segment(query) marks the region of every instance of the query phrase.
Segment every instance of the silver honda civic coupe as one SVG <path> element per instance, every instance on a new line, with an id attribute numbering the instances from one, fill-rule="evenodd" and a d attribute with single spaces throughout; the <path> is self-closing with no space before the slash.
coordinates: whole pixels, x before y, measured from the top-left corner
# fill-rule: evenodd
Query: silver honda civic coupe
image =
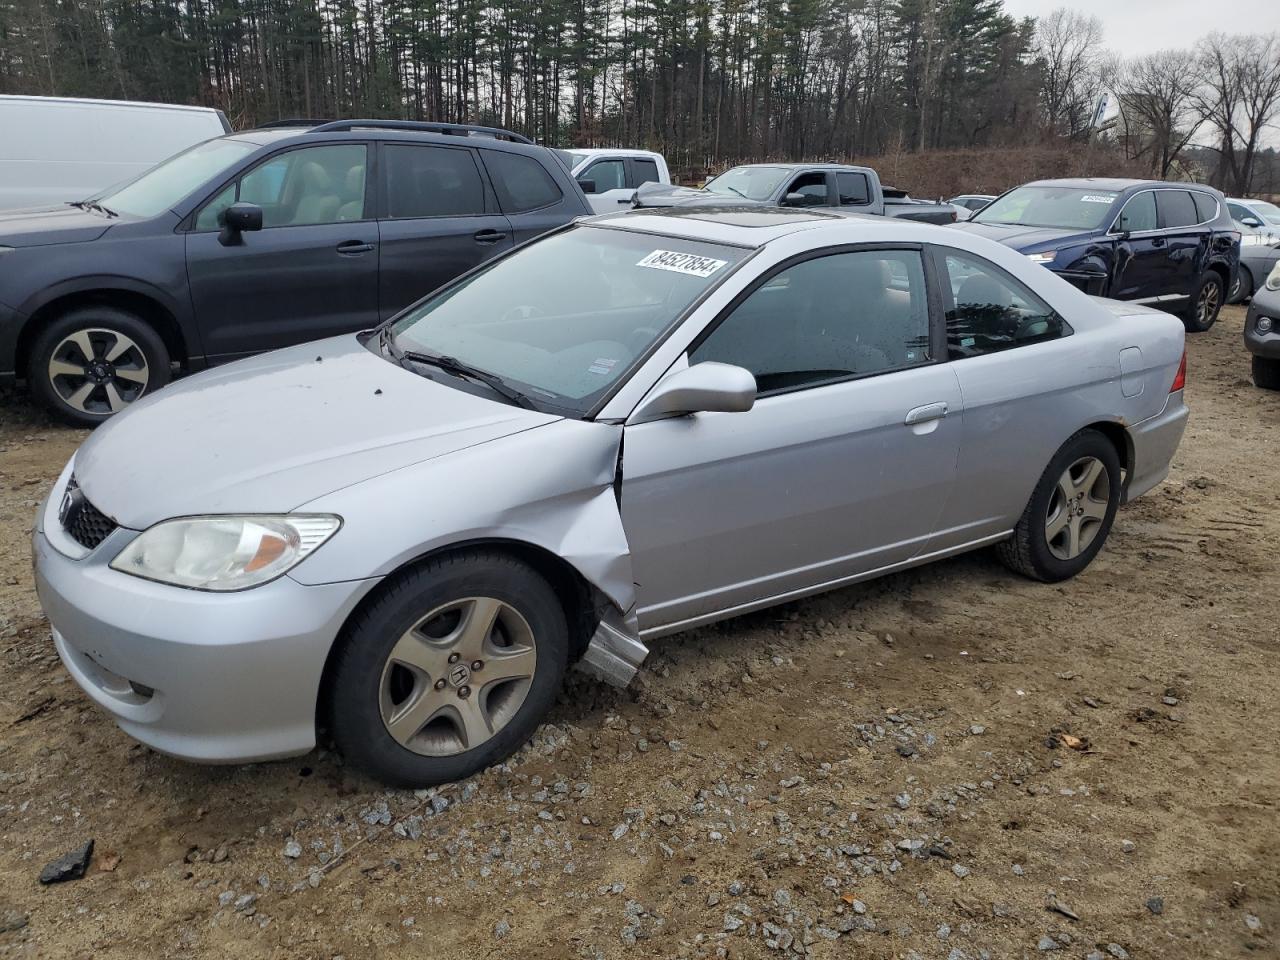
<path id="1" fill-rule="evenodd" d="M 197 761 L 236 762 L 306 753 L 325 730 L 349 760 L 387 783 L 418 786 L 463 777 L 510 754 L 530 737 L 575 662 L 616 685 L 629 683 L 655 637 L 988 545 L 1016 572 L 1047 582 L 1079 574 L 1103 546 L 1118 507 L 1164 479 L 1185 427 L 1183 325 L 1173 316 L 1138 306 L 1093 299 L 1004 245 L 942 227 L 819 211 L 699 209 L 614 214 L 572 224 L 468 273 L 378 328 L 243 360 L 176 383 L 99 427 L 70 461 L 40 511 L 34 535 L 36 582 L 62 662 L 81 687 L 131 735 L 157 750 Z"/>

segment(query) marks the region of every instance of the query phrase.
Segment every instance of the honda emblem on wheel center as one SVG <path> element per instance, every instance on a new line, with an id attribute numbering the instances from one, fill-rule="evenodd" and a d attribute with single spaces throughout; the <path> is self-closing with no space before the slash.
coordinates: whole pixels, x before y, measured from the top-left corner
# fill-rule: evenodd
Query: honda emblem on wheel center
<path id="1" fill-rule="evenodd" d="M 455 687 L 462 687 L 469 681 L 470 675 L 470 669 L 465 663 L 457 663 L 451 669 L 449 673 L 449 679 L 451 684 Z"/>

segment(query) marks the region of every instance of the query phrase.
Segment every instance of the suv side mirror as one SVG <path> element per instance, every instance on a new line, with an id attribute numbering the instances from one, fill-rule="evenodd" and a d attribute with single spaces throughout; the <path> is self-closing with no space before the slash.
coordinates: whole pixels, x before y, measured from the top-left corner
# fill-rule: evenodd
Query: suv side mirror
<path id="1" fill-rule="evenodd" d="M 1258 228 L 1262 226 L 1262 221 L 1254 217 L 1245 217 L 1240 221 L 1245 225 L 1254 228 Z"/>
<path id="2" fill-rule="evenodd" d="M 668 376 L 657 384 L 633 414 L 628 423 L 646 422 L 670 416 L 707 412 L 745 412 L 753 407 L 757 391 L 756 381 L 751 372 L 742 367 L 711 361 L 695 364 Z"/>
<path id="3" fill-rule="evenodd" d="M 782 206 L 795 207 L 801 207 L 806 205 L 808 201 L 808 197 L 804 194 L 797 192 L 786 193 L 782 201 Z"/>
<path id="4" fill-rule="evenodd" d="M 242 242 L 241 233 L 245 231 L 260 231 L 263 227 L 263 209 L 255 204 L 244 202 L 236 202 L 222 212 L 219 217 L 223 227 L 217 240 L 224 246 L 236 245 Z"/>
<path id="5" fill-rule="evenodd" d="M 595 194 L 597 191 L 596 182 L 590 178 L 577 180 L 584 193 L 589 194 Z"/>

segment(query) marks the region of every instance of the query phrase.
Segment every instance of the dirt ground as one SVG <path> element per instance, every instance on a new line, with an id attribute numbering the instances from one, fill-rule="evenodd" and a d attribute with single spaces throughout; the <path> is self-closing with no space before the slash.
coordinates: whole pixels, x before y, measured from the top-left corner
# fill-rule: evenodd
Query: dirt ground
<path id="1" fill-rule="evenodd" d="M 28 540 L 34 508 L 85 433 L 52 425 L 17 396 L 0 397 L 0 956 L 321 958 L 460 957 L 580 958 L 808 955 L 929 960 L 1036 956 L 1190 958 L 1280 956 L 1280 757 L 1280 643 L 1277 598 L 1280 581 L 1280 395 L 1253 389 L 1240 336 L 1244 310 L 1231 307 L 1211 333 L 1191 337 L 1188 396 L 1193 418 L 1168 482 L 1121 512 L 1106 550 L 1081 578 L 1055 587 L 1026 582 L 980 553 L 664 640 L 630 691 L 620 693 L 576 675 L 537 740 L 506 766 L 430 794 L 383 790 L 321 751 L 285 763 L 205 768 L 161 757 L 132 742 L 82 695 L 60 667 L 31 585 Z M 97 851 L 85 878 L 45 888 L 36 881 L 42 865 L 92 838 Z"/>

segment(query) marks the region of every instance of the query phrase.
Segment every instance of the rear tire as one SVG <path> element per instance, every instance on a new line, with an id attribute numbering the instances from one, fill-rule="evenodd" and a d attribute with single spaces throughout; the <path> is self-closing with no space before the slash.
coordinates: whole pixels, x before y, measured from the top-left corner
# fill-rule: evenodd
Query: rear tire
<path id="1" fill-rule="evenodd" d="M 1205 332 L 1213 326 L 1217 319 L 1225 296 L 1224 283 L 1220 275 L 1214 271 L 1207 271 L 1202 275 L 1192 298 L 1191 304 L 1182 314 L 1185 329 L 1190 332 Z"/>
<path id="2" fill-rule="evenodd" d="M 440 557 L 392 578 L 345 628 L 328 675 L 327 694 L 329 726 L 334 742 L 346 759 L 376 779 L 395 786 L 416 788 L 464 778 L 508 757 L 530 738 L 554 702 L 568 662 L 569 636 L 564 610 L 552 588 L 536 570 L 510 556 L 482 549 Z"/>
<path id="3" fill-rule="evenodd" d="M 1280 390 L 1280 359 L 1252 356 L 1252 377 L 1255 384 L 1258 388 L 1270 390 Z"/>
<path id="4" fill-rule="evenodd" d="M 133 313 L 103 304 L 72 309 L 49 323 L 38 335 L 27 359 L 26 376 L 36 400 L 60 420 L 75 426 L 94 427 L 171 380 L 170 355 L 160 335 L 148 324 Z"/>
<path id="5" fill-rule="evenodd" d="M 1055 582 L 1071 578 L 1085 569 L 1102 547 L 1110 531 L 1121 495 L 1121 464 L 1114 446 L 1103 434 L 1088 428 L 1070 437 L 1049 462 L 1010 538 L 996 546 L 997 555 L 1011 570 L 1040 581 Z"/>
<path id="6" fill-rule="evenodd" d="M 1248 299 L 1255 290 L 1251 273 L 1242 263 L 1237 270 L 1236 276 L 1233 282 L 1228 302 L 1232 304 L 1241 303 Z"/>

